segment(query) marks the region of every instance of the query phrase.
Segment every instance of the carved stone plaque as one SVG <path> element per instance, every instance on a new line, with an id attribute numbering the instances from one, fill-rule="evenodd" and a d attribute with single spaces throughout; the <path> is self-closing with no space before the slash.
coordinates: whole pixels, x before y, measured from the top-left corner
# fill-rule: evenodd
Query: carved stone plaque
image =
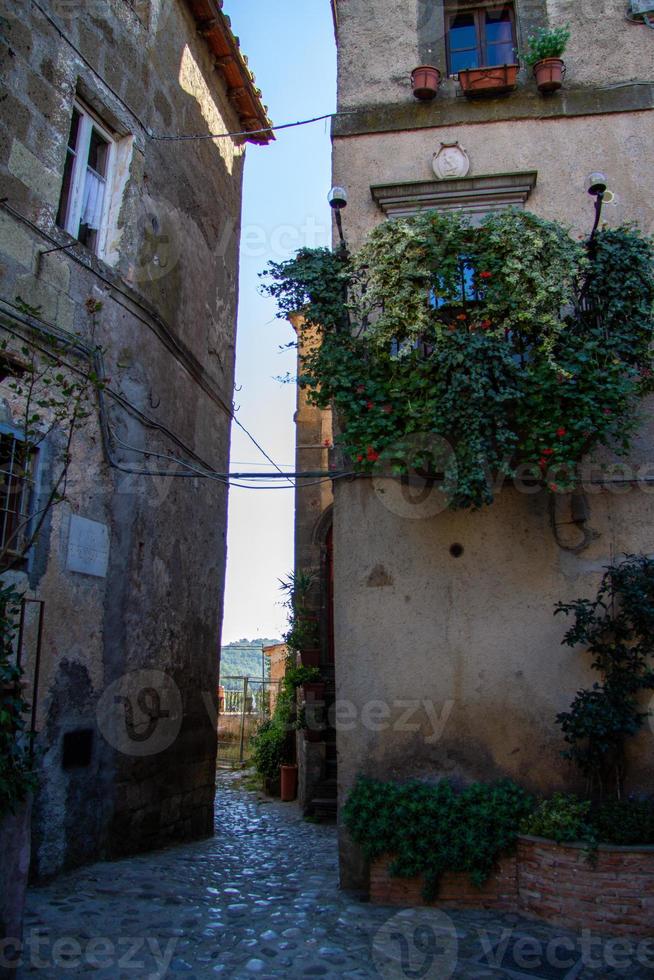
<path id="1" fill-rule="evenodd" d="M 67 570 L 100 578 L 106 578 L 109 554 L 109 533 L 107 525 L 72 515 L 70 521 L 67 562 Z"/>
<path id="2" fill-rule="evenodd" d="M 440 148 L 433 156 L 433 167 L 436 177 L 442 180 L 466 177 L 470 169 L 470 159 L 465 149 L 457 141 L 453 143 L 441 143 Z"/>

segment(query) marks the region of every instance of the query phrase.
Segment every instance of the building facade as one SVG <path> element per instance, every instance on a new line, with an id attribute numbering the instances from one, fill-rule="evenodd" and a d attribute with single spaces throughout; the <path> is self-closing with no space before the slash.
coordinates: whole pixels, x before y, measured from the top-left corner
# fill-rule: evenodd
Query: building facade
<path id="1" fill-rule="evenodd" d="M 33 699 L 38 781 L 33 820 L 33 874 L 39 879 L 93 859 L 107 858 L 213 832 L 218 667 L 226 550 L 227 485 L 214 475 L 227 473 L 233 388 L 242 182 L 246 142 L 266 144 L 273 138 L 265 107 L 218 0 L 42 0 L 30 4 L 6 0 L 0 6 L 0 56 L 6 89 L 0 109 L 0 324 L 5 347 L 0 395 L 4 523 L 36 520 L 69 452 L 64 499 L 49 509 L 34 543 L 20 560 L 6 562 L 4 581 L 15 581 L 27 597 L 22 652 L 28 699 Z M 15 365 L 36 350 L 54 350 L 66 373 L 98 377 L 88 415 L 76 429 L 69 450 L 61 445 L 61 426 L 46 433 L 18 489 L 7 474 L 22 437 Z"/>
<path id="2" fill-rule="evenodd" d="M 546 494 L 524 495 L 508 487 L 483 512 L 431 510 L 429 500 L 392 480 L 336 480 L 332 511 L 302 508 L 297 521 L 300 560 L 319 569 L 318 541 L 333 521 L 333 619 L 337 705 L 338 789 L 339 809 L 359 773 L 384 778 L 449 776 L 460 782 L 509 776 L 538 792 L 579 786 L 574 771 L 561 757 L 562 740 L 553 719 L 593 677 L 579 652 L 560 646 L 566 623 L 553 616 L 554 603 L 594 595 L 604 566 L 624 553 L 654 553 L 654 505 L 645 485 L 597 490 L 589 495 L 588 537 L 583 543 L 571 519 L 568 500 L 559 500 L 552 520 Z M 654 151 L 654 34 L 643 20 L 627 14 L 628 0 L 516 0 L 512 3 L 478 0 L 337 0 L 333 3 L 338 51 L 338 108 L 348 112 L 333 123 L 333 183 L 347 188 L 350 201 L 342 217 L 349 247 L 356 250 L 378 223 L 427 208 L 460 211 L 476 221 L 486 213 L 512 205 L 569 225 L 578 237 L 588 238 L 593 222 L 593 202 L 586 192 L 589 173 L 606 172 L 609 189 L 602 219 L 610 225 L 634 222 L 648 234 L 654 229 L 654 208 L 644 178 Z M 514 89 L 497 97 L 468 99 L 462 92 L 459 71 L 520 59 L 531 32 L 567 23 L 571 30 L 564 89 L 546 98 L 538 92 L 530 71 L 521 66 Z M 632 791 L 652 790 L 651 731 L 647 725 L 632 747 Z M 364 889 L 368 877 L 360 855 L 340 828 L 342 884 Z M 443 78 L 435 100 L 421 103 L 412 96 L 411 70 L 425 64 L 440 68 Z M 633 464 L 651 461 L 652 431 L 646 424 L 634 449 Z"/>

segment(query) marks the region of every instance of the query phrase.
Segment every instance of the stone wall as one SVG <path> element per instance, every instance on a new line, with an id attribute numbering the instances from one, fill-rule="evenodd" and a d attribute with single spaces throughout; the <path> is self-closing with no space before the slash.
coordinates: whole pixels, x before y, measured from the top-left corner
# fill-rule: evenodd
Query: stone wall
<path id="1" fill-rule="evenodd" d="M 243 146 L 229 139 L 179 143 L 152 141 L 145 130 L 159 134 L 225 132 L 240 129 L 238 116 L 185 1 L 152 0 L 144 18 L 123 0 L 91 4 L 26 4 L 2 0 L 0 54 L 6 89 L 0 108 L 0 236 L 2 323 L 23 330 L 11 305 L 17 296 L 41 310 L 40 319 L 91 340 L 87 300 L 100 302 L 94 341 L 103 346 L 110 385 L 126 402 L 107 399 L 115 465 L 109 465 L 97 419 L 91 419 L 75 441 L 66 503 L 58 505 L 37 546 L 35 560 L 19 580 L 45 601 L 45 628 L 38 711 L 40 787 L 35 806 L 34 874 L 42 878 L 79 863 L 212 832 L 216 741 L 215 716 L 224 576 L 227 493 L 222 484 L 193 477 L 171 478 L 175 455 L 222 472 L 227 471 L 233 380 Z M 105 260 L 97 259 L 55 225 L 74 96 L 78 95 L 118 137 L 120 175 Z M 109 557 L 106 577 L 70 572 L 67 559 L 71 519 L 88 518 L 109 529 Z M 88 764 L 63 768 L 63 739 L 80 730 L 91 732 L 92 750 Z M 132 702 L 136 739 L 126 736 L 127 715 L 97 716 L 100 696 Z M 170 718 L 163 724 L 148 689 L 154 688 Z M 67 246 L 39 259 L 39 250 Z"/>

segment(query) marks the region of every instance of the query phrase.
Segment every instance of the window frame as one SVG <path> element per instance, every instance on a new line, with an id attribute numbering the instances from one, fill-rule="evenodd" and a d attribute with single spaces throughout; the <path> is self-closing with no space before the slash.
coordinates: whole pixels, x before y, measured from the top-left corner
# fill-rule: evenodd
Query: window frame
<path id="1" fill-rule="evenodd" d="M 445 31 L 446 53 L 448 76 L 458 77 L 460 71 L 485 69 L 492 67 L 500 67 L 504 64 L 516 64 L 515 52 L 517 45 L 517 25 L 515 5 L 513 2 L 504 2 L 492 2 L 467 8 L 459 6 L 445 10 Z M 473 14 L 476 38 L 476 50 L 479 63 L 477 67 L 469 69 L 452 70 L 451 30 L 453 20 L 463 14 Z M 491 65 L 487 63 L 488 45 L 486 38 L 486 15 L 490 12 L 498 12 L 505 10 L 509 13 L 512 36 L 512 48 L 514 55 L 512 62 L 504 62 L 500 65 Z M 474 50 L 465 48 L 460 50 Z"/>
<path id="2" fill-rule="evenodd" d="M 108 231 L 108 220 L 113 184 L 117 138 L 86 104 L 76 96 L 71 114 L 71 127 L 74 112 L 78 113 L 80 119 L 70 181 L 69 197 L 65 215 L 57 215 L 57 224 L 65 231 L 101 259 L 105 259 Z M 92 248 L 79 239 L 90 146 L 94 129 L 107 144 L 107 162 L 105 175 L 98 175 L 104 180 L 105 188 L 100 221 L 95 244 Z M 61 209 L 64 191 L 64 185 L 62 181 L 59 208 Z M 67 158 L 71 150 L 67 141 L 66 150 Z"/>
<path id="3" fill-rule="evenodd" d="M 28 448 L 24 434 L 16 427 L 0 422 L 0 439 L 7 438 L 12 439 L 12 460 L 15 453 L 16 444 L 22 444 L 29 453 L 29 466 L 25 476 L 20 481 L 23 485 L 21 492 L 21 510 L 12 512 L 6 507 L 0 506 L 0 552 L 6 548 L 6 514 L 15 513 L 18 518 L 17 526 L 24 525 L 14 543 L 15 547 L 7 548 L 7 563 L 11 565 L 18 559 L 24 562 L 28 562 L 32 551 L 31 546 L 25 554 L 20 546 L 21 542 L 29 542 L 32 531 L 35 508 L 35 503 L 39 495 L 39 459 L 40 453 L 37 447 Z M 2 491 L 0 491 L 0 505 L 6 499 Z M 4 567 L 0 562 L 0 571 Z"/>

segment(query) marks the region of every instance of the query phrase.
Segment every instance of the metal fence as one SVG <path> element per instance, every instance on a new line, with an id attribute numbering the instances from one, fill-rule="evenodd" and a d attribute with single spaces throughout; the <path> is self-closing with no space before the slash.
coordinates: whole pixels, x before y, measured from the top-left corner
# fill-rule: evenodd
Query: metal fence
<path id="1" fill-rule="evenodd" d="M 221 680 L 219 697 L 218 734 L 218 765 L 223 766 L 242 766 L 248 762 L 252 753 L 252 737 L 261 723 L 271 716 L 279 692 L 280 682 L 245 676 L 223 676 Z"/>

